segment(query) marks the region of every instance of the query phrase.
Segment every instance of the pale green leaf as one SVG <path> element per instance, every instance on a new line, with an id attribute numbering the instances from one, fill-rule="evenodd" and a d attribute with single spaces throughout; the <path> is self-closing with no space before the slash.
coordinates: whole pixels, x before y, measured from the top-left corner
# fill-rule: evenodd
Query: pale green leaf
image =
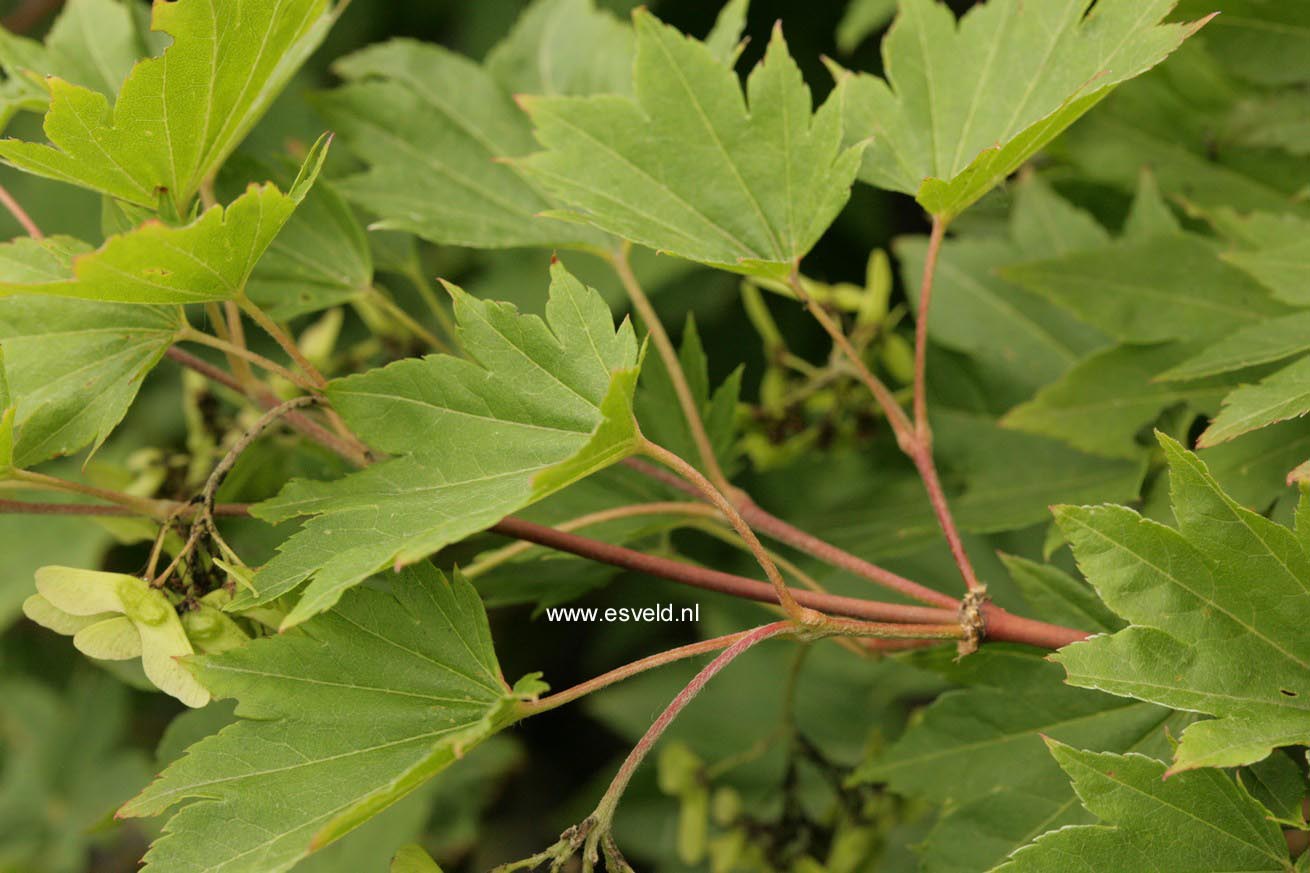
<path id="1" fill-rule="evenodd" d="M 1259 95 L 1239 103 L 1228 117 L 1223 139 L 1238 145 L 1255 148 L 1276 148 L 1299 157 L 1310 155 L 1310 94 L 1303 89 L 1298 89 Z"/>
<path id="2" fill-rule="evenodd" d="M 1042 389 L 1032 400 L 1018 406 L 1002 417 L 1003 426 L 1056 438 L 1084 451 L 1115 457 L 1132 457 L 1141 454 L 1142 445 L 1137 438 L 1142 429 L 1152 423 L 1166 408 L 1183 402 L 1194 408 L 1209 409 L 1217 405 L 1236 380 L 1221 377 L 1188 381 L 1161 381 L 1161 374 L 1174 365 L 1193 356 L 1199 347 L 1193 343 L 1166 343 L 1155 345 L 1123 345 L 1093 354 L 1072 368 L 1064 377 Z"/>
<path id="3" fill-rule="evenodd" d="M 453 288 L 461 345 L 472 360 L 439 356 L 409 360 L 333 383 L 328 394 L 350 428 L 375 449 L 400 456 L 335 482 L 294 481 L 255 512 L 271 522 L 302 516 L 314 516 L 256 576 L 257 596 L 239 596 L 233 609 L 251 601 L 266 602 L 310 580 L 310 584 L 285 623 L 290 626 L 332 606 L 344 590 L 388 566 L 409 564 L 469 535 L 632 452 L 636 446 L 631 396 L 637 379 L 637 342 L 627 322 L 616 331 L 605 303 L 557 264 L 553 269 L 546 324 L 505 304 L 483 302 Z"/>
<path id="4" fill-rule="evenodd" d="M 716 18 L 714 26 L 704 40 L 706 47 L 727 66 L 734 67 L 744 45 L 743 38 L 749 12 L 750 0 L 729 0 L 721 8 Z"/>
<path id="5" fill-rule="evenodd" d="M 1047 742 L 1055 759 L 1067 773 L 1084 806 L 1100 820 L 1101 824 L 1063 828 L 1043 835 L 995 870 L 999 873 L 1075 873 L 1110 870 L 1149 870 L 1161 873 L 1288 873 L 1292 866 L 1287 846 L 1277 825 L 1267 819 L 1261 806 L 1225 773 L 1216 769 L 1185 773 L 1166 778 L 1163 763 L 1139 754 L 1123 755 L 1082 751 L 1053 740 Z"/>
<path id="6" fill-rule="evenodd" d="M 18 466 L 27 467 L 48 459 L 73 453 L 89 445 L 97 449 L 125 416 L 146 376 L 175 339 L 183 324 L 176 306 L 137 306 L 38 296 L 0 297 L 0 342 L 13 405 L 14 457 Z M 12 267 L 25 245 L 20 241 L 0 248 L 0 274 L 7 278 L 16 274 Z"/>
<path id="7" fill-rule="evenodd" d="M 901 0 L 898 16 L 882 45 L 887 81 L 866 74 L 845 78 L 839 84 L 848 142 L 870 139 L 859 178 L 873 185 L 914 195 L 928 212 L 948 219 L 960 213 L 1040 150 L 1117 86 L 1158 64 L 1200 25 L 1159 23 L 1174 4 L 1169 0 L 1100 0 L 1088 14 L 1086 2 L 1025 3 L 1021 0 L 994 0 L 971 8 L 957 23 L 949 6 L 929 0 Z"/>
<path id="8" fill-rule="evenodd" d="M 4 346 L 0 342 L 0 476 L 6 473 L 14 467 L 15 443 L 14 431 L 16 411 L 9 387 L 4 358 Z"/>
<path id="9" fill-rule="evenodd" d="M 172 873 L 278 873 L 356 827 L 445 769 L 458 757 L 511 722 L 514 695 L 501 677 L 486 617 L 475 590 L 458 576 L 451 582 L 424 562 L 397 576 L 391 593 L 366 588 L 350 593 L 338 609 L 293 632 L 267 638 L 223 655 L 198 657 L 191 662 L 197 677 L 219 697 L 236 697 L 241 721 L 196 744 L 119 813 L 126 816 L 156 815 L 182 803 L 146 857 L 145 870 Z"/>
<path id="10" fill-rule="evenodd" d="M 607 10 L 597 10 L 594 0 L 537 0 L 519 16 L 508 35 L 487 55 L 485 71 L 510 94 L 581 95 L 608 93 L 631 93 L 634 41 L 631 28 Z"/>
<path id="11" fill-rule="evenodd" d="M 258 261 L 246 284 L 246 295 L 277 321 L 357 300 L 367 294 L 373 283 L 374 265 L 366 232 L 351 207 L 331 183 L 319 177 Z M 271 171 L 260 163 L 250 162 L 251 178 L 270 178 L 289 188 L 294 185 L 295 175 L 286 164 Z"/>
<path id="12" fill-rule="evenodd" d="M 1204 48 L 1201 40 L 1190 40 L 1168 61 L 1114 94 L 1057 142 L 1055 151 L 1085 180 L 1116 186 L 1126 191 L 1138 184 L 1143 166 L 1150 167 L 1164 194 L 1180 196 L 1192 206 L 1274 210 L 1298 209 L 1299 193 L 1310 181 L 1310 161 L 1268 150 L 1216 145 L 1215 136 L 1227 128 L 1231 111 L 1247 93 Z M 1205 3 L 1204 14 L 1221 7 L 1220 3 Z M 1227 17 L 1223 12 L 1211 24 Z"/>
<path id="13" fill-rule="evenodd" d="M 1294 241 L 1270 240 L 1252 251 L 1236 251 L 1225 254 L 1226 260 L 1255 279 L 1273 292 L 1275 298 L 1299 306 L 1310 305 L 1310 243 L 1303 235 Z M 1291 227 L 1299 228 L 1303 234 L 1310 230 L 1310 221 L 1286 219 L 1286 223 Z"/>
<path id="14" fill-rule="evenodd" d="M 48 565 L 36 572 L 36 589 L 45 602 L 26 614 L 33 619 L 47 615 L 54 619 L 46 627 L 61 633 L 74 628 L 78 623 L 66 617 L 53 617 L 45 605 L 72 617 L 97 617 L 96 621 L 73 631 L 75 645 L 91 658 L 119 660 L 141 657 L 145 675 L 156 687 L 192 707 L 200 707 L 209 702 L 209 694 L 177 659 L 194 653 L 175 608 L 162 591 L 151 587 L 141 578 L 120 574 Z"/>
<path id="15" fill-rule="evenodd" d="M 1199 445 L 1203 447 L 1219 444 L 1245 433 L 1282 421 L 1299 417 L 1310 411 L 1310 358 L 1304 358 L 1254 384 L 1240 387 L 1226 396 L 1220 411 L 1200 438 Z"/>
<path id="16" fill-rule="evenodd" d="M 777 28 L 762 63 L 750 74 L 745 97 L 736 76 L 705 46 L 639 10 L 634 15 L 637 38 L 635 77 L 636 99 L 615 95 L 580 98 L 529 98 L 523 101 L 545 150 L 517 163 L 570 207 L 569 216 L 648 247 L 733 271 L 781 277 L 810 249 L 845 204 L 859 159 L 859 147 L 842 150 L 839 110 L 831 100 L 812 115 L 810 93 Z"/>
<path id="17" fill-rule="evenodd" d="M 351 150 L 369 166 L 367 171 L 340 181 L 342 193 L 380 218 L 374 228 L 408 231 L 435 242 L 486 248 L 524 246 L 603 247 L 605 235 L 575 224 L 540 216 L 559 206 L 506 160 L 532 152 L 534 144 L 528 120 L 503 85 L 475 62 L 442 48 L 402 39 L 361 50 L 337 62 L 334 68 L 348 83 L 318 99 L 317 106 Z"/>
<path id="18" fill-rule="evenodd" d="M 54 22 L 42 43 L 0 29 L 0 65 L 7 78 L 0 87 L 0 128 L 18 109 L 42 113 L 48 108 L 49 96 L 43 77 L 53 76 L 113 97 L 142 51 L 129 7 L 119 0 L 69 0 Z"/>
<path id="19" fill-rule="evenodd" d="M 1307 829 L 1303 803 L 1307 795 L 1307 780 L 1299 764 L 1288 754 L 1280 751 L 1240 771 L 1238 778 L 1256 800 L 1262 804 L 1276 820 L 1298 829 Z"/>
<path id="20" fill-rule="evenodd" d="M 1005 278 L 1066 307 L 1088 323 L 1124 342 L 1145 343 L 1176 339 L 1212 338 L 1266 318 L 1291 312 L 1289 308 L 1273 300 L 1259 284 L 1220 259 L 1216 244 L 1199 236 L 1168 236 L 1146 241 L 1122 241 L 1100 249 L 1078 252 L 1057 258 L 1005 267 L 1000 272 Z"/>
<path id="21" fill-rule="evenodd" d="M 309 191 L 326 155 L 326 140 L 321 140 L 309 155 L 299 176 L 286 194 L 271 184 L 254 185 L 227 207 L 213 206 L 188 225 L 174 228 L 154 220 L 108 240 L 100 249 L 72 257 L 71 270 L 60 271 L 55 277 L 19 275 L 0 279 L 0 295 L 44 295 L 102 301 L 146 304 L 207 302 L 238 299 L 258 260 Z M 20 250 L 30 259 L 30 250 Z"/>
<path id="22" fill-rule="evenodd" d="M 1127 629 L 1066 647 L 1056 655 L 1074 684 L 1218 716 L 1188 728 L 1175 755 L 1175 771 L 1204 766 L 1233 766 L 1263 759 L 1274 747 L 1305 743 L 1310 737 L 1310 662 L 1305 655 L 1310 617 L 1310 557 L 1295 533 L 1229 499 L 1199 459 L 1162 434 L 1160 440 L 1170 464 L 1175 529 L 1143 518 L 1127 508 L 1109 506 L 1057 509 L 1057 517 L 1083 571 L 1107 605 L 1134 624 Z"/>
<path id="23" fill-rule="evenodd" d="M 50 145 L 11 140 L 0 142 L 0 157 L 19 169 L 89 188 L 144 207 L 155 207 L 164 195 L 181 213 L 251 129 L 303 61 L 324 37 L 333 18 L 326 0 L 284 0 L 274 4 L 261 0 L 179 0 L 153 6 L 153 28 L 170 34 L 174 40 L 161 56 L 136 63 L 111 108 L 104 94 L 61 79 L 50 79 L 51 105 L 44 122 Z"/>

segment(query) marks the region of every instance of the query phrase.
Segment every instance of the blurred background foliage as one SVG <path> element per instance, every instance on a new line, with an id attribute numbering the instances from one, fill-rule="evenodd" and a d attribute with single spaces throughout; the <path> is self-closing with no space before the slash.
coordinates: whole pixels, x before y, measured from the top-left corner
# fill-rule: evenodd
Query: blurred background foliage
<path id="1" fill-rule="evenodd" d="M 1001 604 L 1032 612 L 996 552 L 1038 559 L 1058 548 L 1044 520 L 1048 502 L 1097 498 L 1159 504 L 1158 460 L 1140 436 L 1154 424 L 1185 436 L 1218 396 L 1156 393 L 1119 424 L 1127 449 L 1077 454 L 1068 446 L 1001 429 L 996 420 L 1106 343 L 1084 327 L 1064 325 L 1065 358 L 1042 370 L 1023 338 L 1026 323 L 1053 317 L 1019 290 L 996 277 L 1006 264 L 1061 252 L 1031 233 L 1093 227 L 1107 240 L 1144 222 L 1208 233 L 1214 206 L 1302 211 L 1299 195 L 1310 179 L 1304 136 L 1268 123 L 1272 105 L 1306 107 L 1310 28 L 1261 31 L 1224 28 L 1222 18 L 1163 67 L 1123 87 L 1010 186 L 991 195 L 953 229 L 934 334 L 934 402 L 942 411 L 938 448 L 981 571 Z M 641 870 L 913 870 L 921 863 L 911 849 L 935 828 L 937 800 L 967 805 L 984 797 L 889 789 L 886 781 L 849 777 L 882 752 L 944 688 L 990 685 L 983 666 L 962 672 L 929 658 L 866 660 L 835 646 L 766 645 L 729 669 L 673 726 L 656 765 L 641 770 L 617 817 L 620 841 Z M 106 873 L 132 870 L 154 832 L 139 822 L 115 824 L 111 812 L 188 744 L 231 720 L 230 705 L 185 713 L 168 697 L 141 692 L 137 678 L 89 664 L 65 642 L 18 617 L 37 565 L 53 562 L 137 572 L 144 563 L 143 533 L 128 522 L 0 517 L 0 871 L 7 873 Z M 695 316 L 714 385 L 744 364 L 741 480 L 761 503 L 857 552 L 952 590 L 957 583 L 913 478 L 865 399 L 840 377 L 817 387 L 781 365 L 736 277 L 645 254 L 638 265 L 670 329 Z M 533 852 L 587 812 L 622 756 L 696 667 L 682 664 L 653 672 L 511 730 L 357 832 L 297 868 L 312 871 L 382 871 L 397 846 L 417 839 L 450 871 L 477 870 Z M 564 559 L 511 568 L 582 596 L 583 605 L 701 604 L 701 625 L 645 624 L 608 632 L 548 623 L 505 579 L 490 579 L 493 629 L 507 676 L 540 669 L 557 689 L 652 651 L 757 623 L 759 608 L 640 577 L 619 576 Z M 480 59 L 527 5 L 519 0 L 354 0 L 328 39 L 242 149 L 253 156 L 301 150 L 327 127 L 306 96 L 335 84 L 330 62 L 365 45 L 399 36 L 422 38 Z M 859 186 L 833 229 L 805 261 L 805 273 L 857 308 L 882 294 L 871 351 L 892 380 L 905 384 L 906 279 L 915 280 L 927 224 L 911 199 Z M 895 7 L 889 0 L 753 0 L 741 71 L 755 63 L 777 18 L 819 99 L 832 85 L 821 58 L 879 73 L 878 38 Z M 177 405 L 179 371 L 163 365 L 150 377 L 134 410 L 83 474 L 162 493 L 187 452 L 187 414 L 224 416 L 188 384 L 189 407 Z M 373 234 L 374 260 L 401 302 L 414 302 L 406 268 L 536 311 L 544 303 L 547 252 L 441 249 L 398 234 Z M 1241 500 L 1282 513 L 1281 474 L 1305 456 L 1310 430 L 1295 421 L 1214 450 L 1208 458 Z M 0 178 L 46 231 L 102 239 L 103 208 L 94 195 L 4 170 Z M 225 488 L 226 500 L 269 496 L 290 476 L 326 465 L 272 438 L 245 456 Z M 828 342 L 800 308 L 767 294 L 762 298 L 794 359 L 824 365 Z M 750 573 L 740 554 L 694 531 L 653 534 L 649 546 Z M 708 32 L 720 5 L 702 0 L 647 0 L 657 14 L 692 35 Z M 0 4 L 7 26 L 39 37 L 60 4 L 25 0 Z M 1274 0 L 1186 0 L 1182 18 L 1230 6 L 1235 16 L 1281 15 Z M 564 258 L 624 315 L 626 304 L 614 278 L 583 254 Z M 243 550 L 269 549 L 286 533 L 253 522 L 233 523 Z M 932 870 L 982 870 L 996 859 L 983 853 L 963 860 L 938 843 Z M 26 113 L 10 124 L 9 135 L 40 139 L 39 118 Z M 829 571 L 819 579 L 841 593 L 865 593 L 858 582 Z M 357 166 L 340 144 L 331 156 L 329 178 Z M 1041 751 L 1014 748 L 1019 773 Z M 0 230 L 7 239 L 21 231 L 5 213 Z M 621 15 L 636 3 L 598 0 Z M 344 335 L 364 334 L 352 315 Z"/>

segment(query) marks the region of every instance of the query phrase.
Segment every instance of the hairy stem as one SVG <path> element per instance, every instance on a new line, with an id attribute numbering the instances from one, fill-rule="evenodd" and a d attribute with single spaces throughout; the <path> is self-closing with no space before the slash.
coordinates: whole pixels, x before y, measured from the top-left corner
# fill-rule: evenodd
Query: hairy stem
<path id="1" fill-rule="evenodd" d="M 697 588 L 764 603 L 779 603 L 778 594 L 771 585 L 752 579 L 644 553 L 508 516 L 489 530 L 503 535 L 526 540 L 560 551 Z M 828 614 L 877 621 L 929 624 L 943 624 L 957 620 L 957 610 L 886 603 L 831 594 L 792 590 L 791 594 L 799 604 Z M 1088 632 L 1019 617 L 989 603 L 983 610 L 987 620 L 987 638 L 1022 643 L 1047 648 L 1057 648 L 1088 637 Z"/>
<path id="2" fill-rule="evenodd" d="M 764 603 L 780 604 L 779 593 L 773 585 L 753 579 L 636 551 L 509 516 L 492 527 L 491 531 L 622 568 L 655 576 L 692 587 Z M 956 617 L 956 610 L 888 603 L 801 590 L 787 589 L 793 599 L 801 605 L 830 614 L 876 621 L 935 623 L 952 622 Z"/>
<path id="3" fill-rule="evenodd" d="M 513 538 L 526 540 L 560 551 L 695 587 L 766 603 L 779 603 L 778 594 L 770 585 L 750 579 L 650 555 L 508 516 L 489 530 Z M 948 609 L 880 603 L 863 599 L 801 591 L 791 593 L 798 603 L 834 615 L 842 615 L 869 620 L 932 623 L 951 621 L 955 613 Z M 982 610 L 987 619 L 987 638 L 1023 643 L 1055 649 L 1087 637 L 1087 632 L 1018 617 L 988 603 Z M 299 411 L 287 414 L 287 423 L 317 442 L 359 466 L 366 466 L 371 460 L 367 452 L 362 455 Z M 230 374 L 173 346 L 167 355 L 241 394 L 243 389 Z M 277 400 L 256 399 L 271 409 Z"/>
<path id="4" fill-rule="evenodd" d="M 921 441 L 930 442 L 930 431 L 927 412 L 926 363 L 929 317 L 936 267 L 947 224 L 940 216 L 934 216 L 923 268 L 915 329 L 914 373 L 913 384 L 914 388 L 913 405 L 915 427 Z"/>
<path id="5" fill-rule="evenodd" d="M 705 640 L 664 651 L 630 663 L 564 690 L 532 702 L 520 703 L 519 710 L 521 716 L 526 717 L 550 711 L 594 692 L 651 669 L 729 647 L 751 631 L 744 631 Z"/>
<path id="6" fill-rule="evenodd" d="M 666 330 L 632 270 L 629 255 L 631 245 L 625 242 L 610 260 L 639 316 L 644 323 L 669 376 L 689 431 L 709 479 L 721 493 L 730 493 L 731 487 L 719 464 L 678 355 Z"/>
<path id="7" fill-rule="evenodd" d="M 0 186 L 0 202 L 20 224 L 29 237 L 39 240 L 44 238 L 44 234 L 40 228 L 21 205 L 4 186 Z"/>
<path id="8" fill-rule="evenodd" d="M 985 591 L 985 586 L 979 581 L 963 544 L 938 475 L 933 454 L 933 439 L 927 409 L 926 367 L 929 317 L 934 278 L 946 227 L 946 220 L 934 215 L 929 243 L 925 258 L 916 317 L 914 368 L 914 434 L 913 449 L 908 452 L 922 479 L 939 526 L 946 539 L 953 558 L 969 592 Z"/>
<path id="9" fill-rule="evenodd" d="M 315 388 L 321 389 L 326 387 L 327 380 L 317 368 L 303 354 L 294 340 L 271 318 L 258 306 L 248 299 L 242 299 L 241 309 L 267 334 L 274 339 L 291 360 L 300 368 Z"/>
<path id="10" fill-rule="evenodd" d="M 839 548 L 773 515 L 759 506 L 749 497 L 738 491 L 737 507 L 742 516 L 756 530 L 805 554 L 926 604 L 954 609 L 959 603 L 956 599 L 920 584 Z M 700 496 L 699 492 L 687 482 L 639 459 L 628 459 L 625 464 L 642 473 L 689 494 Z"/>
<path id="11" fill-rule="evenodd" d="M 739 655 L 759 642 L 791 631 L 794 626 L 789 622 L 784 621 L 765 625 L 744 633 L 696 675 L 665 709 L 642 737 L 625 760 L 598 804 L 592 817 L 600 830 L 608 830 L 619 801 L 630 780 L 649 752 L 665 731 L 681 712 L 700 692 L 710 680 Z"/>
<path id="12" fill-rule="evenodd" d="M 766 576 L 777 592 L 779 602 L 792 620 L 805 624 L 812 624 L 821 619 L 797 603 L 776 565 L 754 532 L 729 499 L 692 465 L 677 455 L 642 437 L 640 451 L 672 469 L 701 491 L 704 496 L 717 507 L 741 537 L 764 571 Z"/>

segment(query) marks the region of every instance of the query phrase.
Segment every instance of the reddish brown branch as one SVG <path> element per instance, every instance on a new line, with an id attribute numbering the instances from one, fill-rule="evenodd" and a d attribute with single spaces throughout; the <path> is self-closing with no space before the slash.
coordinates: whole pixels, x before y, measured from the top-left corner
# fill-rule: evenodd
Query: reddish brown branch
<path id="1" fill-rule="evenodd" d="M 706 590 L 713 590 L 761 602 L 778 603 L 773 587 L 759 581 L 649 555 L 510 517 L 490 529 L 496 532 L 613 565 L 650 574 Z M 952 609 L 889 604 L 816 592 L 792 591 L 799 604 L 833 614 L 868 620 L 934 624 L 954 620 L 956 601 L 941 604 Z M 990 604 L 983 610 L 987 618 L 987 638 L 1024 643 L 1049 648 L 1057 648 L 1088 636 L 1085 632 L 1018 617 Z M 232 376 L 198 358 L 175 348 L 168 352 L 175 360 L 237 391 L 242 389 Z M 335 436 L 308 419 L 313 428 L 306 429 L 300 420 L 304 415 L 295 412 L 286 417 L 287 423 L 349 459 L 348 448 L 340 445 Z M 840 565 L 868 577 L 867 563 L 847 554 Z M 800 536 L 796 541 L 814 547 L 814 543 Z M 841 551 L 824 543 L 827 550 Z M 682 482 L 670 474 L 669 479 Z"/>
<path id="2" fill-rule="evenodd" d="M 778 604 L 779 600 L 773 586 L 757 580 L 651 555 L 515 518 L 510 516 L 491 528 L 494 532 L 611 565 L 656 576 L 698 588 L 765 603 Z M 933 624 L 954 621 L 956 616 L 955 610 L 885 603 L 803 590 L 791 589 L 797 603 L 831 614 L 874 621 L 891 621 Z"/>

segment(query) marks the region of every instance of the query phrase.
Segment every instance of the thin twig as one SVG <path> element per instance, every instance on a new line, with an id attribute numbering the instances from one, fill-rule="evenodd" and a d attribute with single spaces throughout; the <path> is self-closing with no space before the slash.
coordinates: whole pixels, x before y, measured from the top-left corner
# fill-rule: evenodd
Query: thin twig
<path id="1" fill-rule="evenodd" d="M 241 309 L 266 333 L 273 339 L 308 378 L 313 386 L 320 389 L 326 387 L 327 380 L 312 362 L 308 360 L 293 339 L 270 317 L 257 305 L 246 299 L 241 301 Z"/>
<path id="2" fill-rule="evenodd" d="M 345 440 L 303 413 L 294 411 L 285 415 L 288 425 L 357 466 L 366 466 L 369 462 L 369 451 L 356 440 Z M 182 365 L 199 373 L 239 394 L 246 396 L 265 409 L 270 409 L 278 405 L 280 400 L 268 390 L 246 389 L 235 377 L 210 363 L 175 346 L 168 349 L 167 356 Z"/>
<path id="3" fill-rule="evenodd" d="M 735 503 L 740 513 L 753 528 L 810 556 L 924 603 L 949 608 L 958 607 L 958 600 L 856 556 L 812 535 L 764 510 L 747 495 L 738 490 Z M 700 497 L 700 492 L 682 479 L 640 459 L 633 458 L 625 461 L 625 465 L 687 494 Z"/>
<path id="4" fill-rule="evenodd" d="M 750 526 L 726 496 L 716 488 L 712 482 L 692 465 L 674 453 L 642 437 L 639 448 L 643 453 L 669 467 L 699 489 L 706 498 L 716 506 L 741 537 L 764 571 L 766 576 L 777 591 L 779 602 L 792 620 L 808 625 L 820 622 L 823 618 L 797 603 L 776 565 Z"/>
<path id="5" fill-rule="evenodd" d="M 19 223 L 30 237 L 38 240 L 43 239 L 44 235 L 40 228 L 21 205 L 4 186 L 0 185 L 0 202 L 12 215 Z"/>
<path id="6" fill-rule="evenodd" d="M 908 452 L 907 444 L 913 437 L 913 425 L 897 401 L 892 391 L 870 370 L 839 325 L 823 307 L 809 295 L 800 278 L 798 266 L 794 266 L 788 278 L 788 283 L 793 292 L 830 336 L 834 343 L 848 359 L 856 376 L 862 381 L 874 396 L 892 428 L 901 447 Z"/>
<path id="7" fill-rule="evenodd" d="M 240 343 L 227 341 L 190 328 L 185 328 L 177 335 L 180 341 L 198 343 L 222 352 L 231 358 L 235 357 L 256 365 L 268 372 L 284 379 L 306 391 L 317 391 L 318 387 L 307 378 L 291 371 Z"/>
<path id="8" fill-rule="evenodd" d="M 488 530 L 508 536 L 531 541 L 550 548 L 703 589 L 767 603 L 779 603 L 777 593 L 770 585 L 746 578 L 649 555 L 508 516 Z M 795 591 L 793 595 L 799 603 L 832 615 L 842 615 L 873 620 L 931 623 L 949 621 L 955 616 L 955 610 L 888 604 L 862 599 Z M 1022 643 L 1054 649 L 1088 637 L 1086 632 L 1015 616 L 989 603 L 984 609 L 988 638 Z M 352 453 L 351 449 L 298 412 L 287 414 L 286 422 L 317 442 L 360 466 L 367 466 L 370 458 Z M 243 390 L 231 375 L 174 347 L 167 353 L 179 362 L 238 392 Z"/>
<path id="9" fill-rule="evenodd" d="M 613 267 L 646 328 L 665 367 L 689 431 L 709 479 L 719 491 L 727 493 L 731 486 L 720 466 L 676 350 L 659 317 L 632 270 L 629 255 L 631 245 L 625 242 L 610 259 Z"/>
<path id="10" fill-rule="evenodd" d="M 169 564 L 158 576 L 149 576 L 151 584 L 156 587 L 162 587 L 181 562 L 192 552 L 206 533 L 218 545 L 226 558 L 240 562 L 240 558 L 222 537 L 214 521 L 215 494 L 225 478 L 244 452 L 265 431 L 274 423 L 296 409 L 322 402 L 318 396 L 306 395 L 286 401 L 264 413 L 231 447 L 211 472 L 198 496 L 199 510 L 195 515 L 188 538 Z"/>
<path id="11" fill-rule="evenodd" d="M 608 831 L 619 801 L 633 775 L 664 732 L 683 710 L 717 674 L 747 649 L 767 639 L 792 631 L 795 627 L 789 622 L 783 621 L 762 626 L 742 634 L 692 679 L 656 719 L 625 759 L 590 818 L 601 832 Z"/>

